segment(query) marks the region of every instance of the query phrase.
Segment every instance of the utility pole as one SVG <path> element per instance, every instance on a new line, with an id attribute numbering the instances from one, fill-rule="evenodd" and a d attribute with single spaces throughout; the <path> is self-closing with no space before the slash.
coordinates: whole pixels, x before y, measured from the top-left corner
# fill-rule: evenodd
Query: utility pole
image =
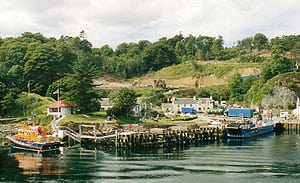
<path id="1" fill-rule="evenodd" d="M 27 84 L 28 90 L 28 96 L 30 93 L 30 80 Z M 30 104 L 27 104 L 26 107 L 26 115 L 28 119 L 28 105 Z M 26 103 L 27 103 L 27 102 L 26 101 Z"/>
<path id="2" fill-rule="evenodd" d="M 28 93 L 30 94 L 30 80 L 27 85 L 28 89 Z"/>

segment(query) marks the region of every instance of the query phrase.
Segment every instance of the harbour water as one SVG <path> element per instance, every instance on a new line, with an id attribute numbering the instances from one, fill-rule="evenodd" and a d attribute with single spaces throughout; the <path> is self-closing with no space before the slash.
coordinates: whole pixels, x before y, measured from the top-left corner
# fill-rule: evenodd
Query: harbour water
<path id="1" fill-rule="evenodd" d="M 270 183 L 299 182 L 300 178 L 300 134 L 284 134 L 280 135 L 270 135 L 265 137 L 248 140 L 240 140 L 215 142 L 190 146 L 182 146 L 171 149 L 149 149 L 129 151 L 121 150 L 108 150 L 92 147 L 75 147 L 71 149 L 64 149 L 62 154 L 56 154 L 44 155 L 20 151 L 16 153 L 9 148 L 0 148 L 0 182 L 118 182 L 127 183 L 144 182 L 165 182 L 169 183 L 184 182 L 217 182 L 226 183 L 243 182 L 248 183 L 259 182 Z"/>

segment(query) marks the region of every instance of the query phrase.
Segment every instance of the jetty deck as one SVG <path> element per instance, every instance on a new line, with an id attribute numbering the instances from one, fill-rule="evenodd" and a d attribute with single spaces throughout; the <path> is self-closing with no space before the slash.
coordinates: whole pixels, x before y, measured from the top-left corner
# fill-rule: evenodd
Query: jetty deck
<path id="1" fill-rule="evenodd" d="M 192 144 L 211 141 L 215 141 L 223 137 L 223 129 L 221 128 L 209 127 L 179 128 L 153 128 L 146 131 L 122 131 L 116 130 L 108 134 L 98 134 L 95 125 L 80 125 L 78 133 L 66 127 L 61 127 L 59 132 L 64 134 L 59 138 L 68 138 L 68 141 L 72 140 L 78 142 L 89 142 L 104 145 L 102 146 L 107 146 L 119 148 L 151 147 L 168 147 L 177 145 Z M 82 127 L 89 128 L 88 133 L 83 131 Z"/>
<path id="2" fill-rule="evenodd" d="M 105 146 L 120 148 L 128 148 L 151 147 L 170 147 L 178 145 L 191 144 L 195 144 L 199 143 L 216 141 L 222 139 L 224 136 L 224 126 L 220 127 L 200 127 L 196 125 L 193 127 L 185 127 L 175 126 L 167 128 L 153 128 L 145 130 L 129 130 L 127 131 L 117 130 L 99 133 L 96 125 L 79 125 L 79 133 L 69 128 L 65 127 L 61 127 L 59 128 L 62 134 L 64 135 L 60 135 L 60 138 L 67 138 L 70 143 L 70 139 L 75 142 L 84 143 L 92 143 L 99 144 Z M 300 122 L 293 122 L 283 121 L 274 123 L 274 131 L 280 132 L 285 130 L 289 133 L 300 133 Z"/>

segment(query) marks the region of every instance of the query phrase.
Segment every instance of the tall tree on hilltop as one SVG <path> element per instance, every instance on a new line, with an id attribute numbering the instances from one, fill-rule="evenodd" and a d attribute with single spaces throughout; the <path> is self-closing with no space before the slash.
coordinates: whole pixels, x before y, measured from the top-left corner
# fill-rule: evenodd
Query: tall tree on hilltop
<path id="1" fill-rule="evenodd" d="M 268 39 L 265 35 L 261 33 L 258 33 L 254 35 L 253 40 L 253 44 L 254 48 L 255 48 L 259 51 L 260 51 L 267 48 L 268 46 Z"/>
<path id="2" fill-rule="evenodd" d="M 213 43 L 211 47 L 211 54 L 213 58 L 218 60 L 221 59 L 221 52 L 224 48 L 223 47 L 224 42 L 222 36 L 219 36 L 219 37 L 213 40 Z"/>
<path id="3" fill-rule="evenodd" d="M 214 39 L 213 37 L 205 36 L 201 36 L 201 35 L 197 37 L 197 44 L 198 50 L 197 55 L 200 59 L 205 60 L 209 60 L 211 57 L 211 49 L 213 45 Z"/>
<path id="4" fill-rule="evenodd" d="M 63 97 L 65 97 L 67 101 L 73 102 L 79 106 L 80 113 L 84 113 L 94 111 L 98 109 L 99 105 L 97 100 L 97 96 L 96 92 L 93 87 L 93 79 L 99 71 L 99 66 L 94 58 L 92 54 L 86 53 L 82 53 L 84 54 L 79 55 L 77 60 L 73 68 L 73 73 L 67 76 L 64 80 L 64 84 L 65 88 Z"/>

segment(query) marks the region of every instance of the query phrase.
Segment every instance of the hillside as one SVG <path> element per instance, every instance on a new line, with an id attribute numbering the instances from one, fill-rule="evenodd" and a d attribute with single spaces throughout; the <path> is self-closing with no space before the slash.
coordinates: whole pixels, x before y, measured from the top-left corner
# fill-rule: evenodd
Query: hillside
<path id="1" fill-rule="evenodd" d="M 98 77 L 93 83 L 99 88 L 108 88 L 131 87 L 143 88 L 146 87 L 153 87 L 154 83 L 154 80 L 159 79 L 164 80 L 166 84 L 166 87 L 172 88 L 189 87 L 204 87 L 211 86 L 222 85 L 226 84 L 232 75 L 239 72 L 242 76 L 255 75 L 260 74 L 262 66 L 262 63 L 239 63 L 232 61 L 199 61 L 197 62 L 187 62 L 177 65 L 166 67 L 156 72 L 152 72 L 145 75 L 141 77 L 125 80 L 118 79 L 105 75 Z"/>

